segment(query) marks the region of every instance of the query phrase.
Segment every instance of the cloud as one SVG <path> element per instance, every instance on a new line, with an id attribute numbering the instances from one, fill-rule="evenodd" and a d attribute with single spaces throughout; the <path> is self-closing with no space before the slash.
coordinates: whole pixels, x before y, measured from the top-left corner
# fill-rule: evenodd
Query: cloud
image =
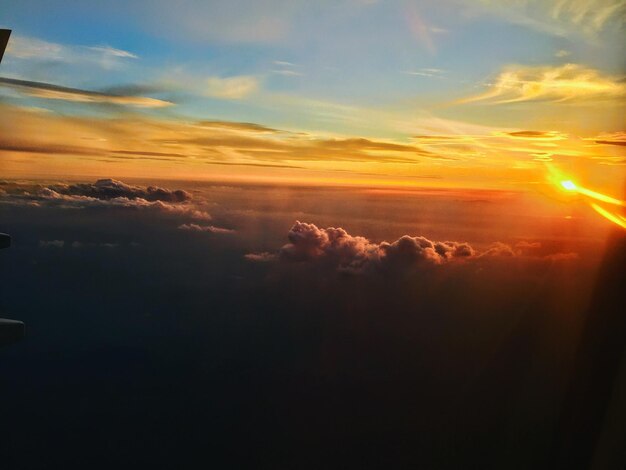
<path id="1" fill-rule="evenodd" d="M 109 56 L 116 57 L 124 58 L 137 59 L 138 56 L 130 52 L 108 46 L 90 46 L 86 49 L 104 54 Z"/>
<path id="2" fill-rule="evenodd" d="M 298 261 L 324 260 L 329 262 L 342 272 L 358 273 L 367 271 L 407 269 L 419 265 L 437 265 L 446 263 L 456 259 L 462 259 L 475 256 L 475 250 L 466 243 L 450 242 L 434 242 L 422 237 L 411 237 L 406 235 L 393 242 L 374 243 L 363 237 L 350 235 L 344 229 L 331 227 L 322 229 L 313 224 L 296 221 L 288 234 L 289 243 L 281 248 L 279 255 L 281 260 Z"/>
<path id="3" fill-rule="evenodd" d="M 516 131 L 505 133 L 507 135 L 514 138 L 530 139 L 553 140 L 561 140 L 567 137 L 567 136 L 559 132 L 553 131 L 527 131 Z"/>
<path id="4" fill-rule="evenodd" d="M 259 82 L 257 78 L 253 76 L 243 75 L 242 76 L 222 77 L 217 76 L 209 77 L 206 82 L 205 94 L 211 97 L 223 99 L 242 99 L 256 92 L 259 88 Z"/>
<path id="5" fill-rule="evenodd" d="M 284 168 L 304 167 L 305 163 L 324 162 L 325 168 L 330 170 L 344 162 L 398 163 L 415 165 L 425 159 L 432 160 L 450 158 L 416 144 L 355 137 L 320 136 L 273 128 L 248 122 L 159 120 L 144 116 L 121 116 L 115 119 L 72 117 L 53 114 L 44 115 L 17 107 L 0 104 L 0 113 L 13 116 L 11 120 L 0 121 L 0 150 L 44 155 L 49 154 L 123 158 L 128 159 L 160 158 L 174 162 L 183 160 L 191 164 L 206 164 L 256 166 L 280 166 Z"/>
<path id="6" fill-rule="evenodd" d="M 606 134 L 595 137 L 595 143 L 599 144 L 621 146 L 626 146 L 626 132 L 618 132 L 614 133 Z"/>
<path id="7" fill-rule="evenodd" d="M 93 183 L 80 183 L 65 185 L 53 185 L 49 188 L 61 194 L 75 195 L 107 200 L 118 198 L 139 199 L 143 199 L 147 201 L 182 202 L 188 201 L 192 199 L 192 195 L 188 192 L 184 190 L 172 190 L 155 186 L 149 186 L 145 188 L 138 186 L 133 186 L 114 179 L 101 179 Z"/>
<path id="8" fill-rule="evenodd" d="M 116 68 L 128 60 L 137 59 L 137 55 L 131 52 L 106 45 L 87 46 L 77 45 L 67 45 L 46 41 L 38 38 L 16 35 L 12 35 L 6 51 L 7 56 L 22 60 L 33 60 L 49 62 L 58 62 L 70 64 L 85 63 L 107 69 Z"/>
<path id="9" fill-rule="evenodd" d="M 267 133 L 272 134 L 281 132 L 285 132 L 276 129 L 261 125 L 256 123 L 240 122 L 218 121 L 199 121 L 198 125 L 208 128 L 220 129 L 230 131 L 242 131 L 265 134 Z"/>
<path id="10" fill-rule="evenodd" d="M 529 250 L 535 250 L 541 247 L 540 243 L 520 242 L 514 247 L 500 242 L 493 243 L 483 251 L 477 250 L 466 242 L 450 241 L 433 241 L 421 236 L 413 236 L 405 235 L 392 242 L 374 243 L 364 237 L 351 235 L 342 228 L 331 227 L 323 229 L 313 224 L 296 221 L 287 234 L 289 242 L 276 253 L 249 253 L 244 257 L 251 261 L 267 262 L 277 260 L 285 262 L 313 262 L 329 267 L 339 272 L 355 274 L 374 273 L 400 273 L 422 268 L 498 258 L 514 258 L 525 257 L 537 260 L 559 261 L 572 260 L 578 257 L 576 253 L 554 253 L 546 255 L 529 255 Z"/>
<path id="11" fill-rule="evenodd" d="M 183 190 L 174 190 L 153 186 L 143 187 L 129 185 L 113 179 L 102 179 L 92 183 L 64 184 L 60 183 L 44 186 L 21 184 L 13 185 L 0 195 L 0 204 L 40 207 L 55 207 L 63 209 L 98 209 L 115 208 L 141 210 L 148 210 L 173 216 L 186 217 L 196 220 L 211 220 L 210 214 L 191 204 L 191 194 Z"/>
<path id="12" fill-rule="evenodd" d="M 560 0 L 556 1 L 534 0 L 480 0 L 486 13 L 495 14 L 513 23 L 519 24 L 558 36 L 569 36 L 582 34 L 590 38 L 595 38 L 610 25 L 618 27 L 623 25 L 626 11 L 626 3 L 622 0 Z M 466 4 L 474 7 L 477 2 L 466 0 Z"/>
<path id="13" fill-rule="evenodd" d="M 511 103 L 527 101 L 569 102 L 580 101 L 606 100 L 621 98 L 626 95 L 626 83 L 617 78 L 602 75 L 597 70 L 574 64 L 567 64 L 559 67 L 547 66 L 534 67 L 514 66 L 509 66 L 500 73 L 488 91 L 479 95 L 461 100 L 459 103 L 468 103 L 482 101 L 494 104 Z"/>
<path id="14" fill-rule="evenodd" d="M 210 233 L 227 234 L 234 233 L 234 230 L 210 225 L 203 226 L 196 224 L 190 223 L 192 224 L 183 224 L 178 227 L 178 229 L 182 230 L 200 232 Z"/>
<path id="15" fill-rule="evenodd" d="M 244 258 L 250 261 L 257 262 L 268 262 L 273 261 L 277 258 L 277 254 L 268 252 L 257 252 L 255 253 L 249 253 L 244 255 Z"/>
<path id="16" fill-rule="evenodd" d="M 70 101 L 74 102 L 112 104 L 151 108 L 157 108 L 171 106 L 173 103 L 159 99 L 141 96 L 121 95 L 70 88 L 42 82 L 38 82 L 7 78 L 0 77 L 0 86 L 9 87 L 27 95 L 39 98 Z"/>
<path id="17" fill-rule="evenodd" d="M 431 68 L 424 68 L 413 71 L 403 72 L 409 75 L 419 76 L 423 77 L 432 78 L 444 78 L 445 71 L 441 69 Z"/>
<path id="18" fill-rule="evenodd" d="M 277 67 L 271 71 L 274 74 L 288 76 L 300 76 L 304 75 L 298 68 L 296 64 L 290 62 L 277 60 L 273 61 L 273 65 Z"/>

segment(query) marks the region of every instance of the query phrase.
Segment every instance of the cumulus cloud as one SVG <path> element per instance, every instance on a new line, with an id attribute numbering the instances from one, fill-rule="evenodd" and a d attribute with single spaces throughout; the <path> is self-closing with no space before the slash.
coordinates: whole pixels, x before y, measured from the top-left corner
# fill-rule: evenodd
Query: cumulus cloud
<path id="1" fill-rule="evenodd" d="M 479 95 L 461 100 L 460 103 L 468 103 L 482 101 L 495 104 L 542 100 L 554 102 L 563 102 L 601 100 L 620 98 L 626 96 L 626 84 L 618 78 L 602 75 L 599 71 L 576 64 L 568 64 L 558 67 L 549 66 L 529 67 L 515 65 L 505 68 L 497 77 L 487 92 Z"/>
<path id="2" fill-rule="evenodd" d="M 21 93 L 38 98 L 69 101 L 84 103 L 93 103 L 123 105 L 148 108 L 157 108 L 171 106 L 171 102 L 149 97 L 141 96 L 115 94 L 91 91 L 74 88 L 65 87 L 47 83 L 8 78 L 0 78 L 0 85 L 14 89 Z"/>
<path id="3" fill-rule="evenodd" d="M 206 81 L 206 87 L 205 91 L 208 96 L 223 99 L 241 99 L 246 97 L 257 91 L 259 87 L 259 82 L 257 78 L 253 76 L 242 75 L 242 76 L 221 77 L 217 76 L 209 77 Z"/>
<path id="4" fill-rule="evenodd" d="M 358 273 L 371 270 L 407 268 L 420 264 L 429 264 L 434 265 L 447 263 L 455 259 L 461 259 L 475 256 L 475 251 L 469 244 L 448 241 L 434 242 L 424 237 L 413 237 L 406 235 L 393 242 L 374 243 L 363 237 L 350 235 L 342 228 L 329 227 L 325 229 L 319 228 L 316 225 L 297 221 L 290 230 L 288 234 L 289 243 L 281 248 L 279 254 L 280 260 L 303 261 L 320 259 L 329 261 L 341 271 Z"/>
<path id="5" fill-rule="evenodd" d="M 491 258 L 522 257 L 530 249 L 540 248 L 540 243 L 520 242 L 514 247 L 497 241 L 483 251 L 478 251 L 466 242 L 448 241 L 433 241 L 421 236 L 413 236 L 405 235 L 392 242 L 375 243 L 363 237 L 350 235 L 344 228 L 320 228 L 313 224 L 296 221 L 287 234 L 289 242 L 276 253 L 250 253 L 244 256 L 250 261 L 265 262 L 276 260 L 291 262 L 317 262 L 328 265 L 340 272 L 358 274 L 363 273 L 386 272 L 394 273 L 407 271 L 421 267 L 429 267 Z M 578 256 L 574 253 L 556 253 L 536 258 L 554 261 L 571 260 Z"/>

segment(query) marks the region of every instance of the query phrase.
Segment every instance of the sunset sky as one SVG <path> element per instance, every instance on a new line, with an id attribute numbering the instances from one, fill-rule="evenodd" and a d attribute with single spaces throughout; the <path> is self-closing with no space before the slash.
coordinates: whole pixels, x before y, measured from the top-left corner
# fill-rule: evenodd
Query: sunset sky
<path id="1" fill-rule="evenodd" d="M 0 74 L 0 105 L 6 118 L 0 124 L 1 172 L 14 177 L 66 176 L 158 177 L 307 184 L 389 185 L 521 189 L 551 187 L 550 168 L 607 193 L 621 192 L 626 166 L 624 144 L 624 2 L 611 0 L 509 1 L 470 0 L 406 1 L 347 0 L 322 2 L 268 0 L 223 2 L 116 1 L 103 2 L 26 0 L 5 5 L 0 26 L 14 29 Z"/>
<path id="2" fill-rule="evenodd" d="M 0 253 L 0 316 L 25 322 L 26 337 L 4 348 L 0 330 L 0 402 L 0 461 L 3 470 L 149 468 L 284 469 L 599 469 L 624 468 L 626 406 L 615 405 L 626 386 L 626 296 L 626 0 L 14 0 L 0 5 L 0 28 L 13 30 L 0 69 L 0 231 L 11 246 Z"/>

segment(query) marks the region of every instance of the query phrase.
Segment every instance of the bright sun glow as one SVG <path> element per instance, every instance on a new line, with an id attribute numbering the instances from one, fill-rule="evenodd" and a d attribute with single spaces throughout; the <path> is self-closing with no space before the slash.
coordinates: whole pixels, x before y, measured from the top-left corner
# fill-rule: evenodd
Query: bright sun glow
<path id="1" fill-rule="evenodd" d="M 561 184 L 566 190 L 573 191 L 577 189 L 576 185 L 570 180 L 565 180 L 567 181 L 562 181 Z"/>

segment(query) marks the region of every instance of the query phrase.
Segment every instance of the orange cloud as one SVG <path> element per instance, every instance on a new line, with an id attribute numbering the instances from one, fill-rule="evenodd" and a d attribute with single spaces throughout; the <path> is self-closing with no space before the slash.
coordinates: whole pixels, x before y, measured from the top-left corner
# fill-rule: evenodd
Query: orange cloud
<path id="1" fill-rule="evenodd" d="M 461 100 L 457 103 L 487 102 L 493 104 L 511 103 L 529 101 L 571 102 L 576 101 L 606 100 L 626 97 L 626 84 L 618 78 L 601 75 L 597 70 L 574 64 L 567 64 L 559 67 L 547 66 L 537 67 L 509 66 L 500 73 L 487 92 Z"/>

